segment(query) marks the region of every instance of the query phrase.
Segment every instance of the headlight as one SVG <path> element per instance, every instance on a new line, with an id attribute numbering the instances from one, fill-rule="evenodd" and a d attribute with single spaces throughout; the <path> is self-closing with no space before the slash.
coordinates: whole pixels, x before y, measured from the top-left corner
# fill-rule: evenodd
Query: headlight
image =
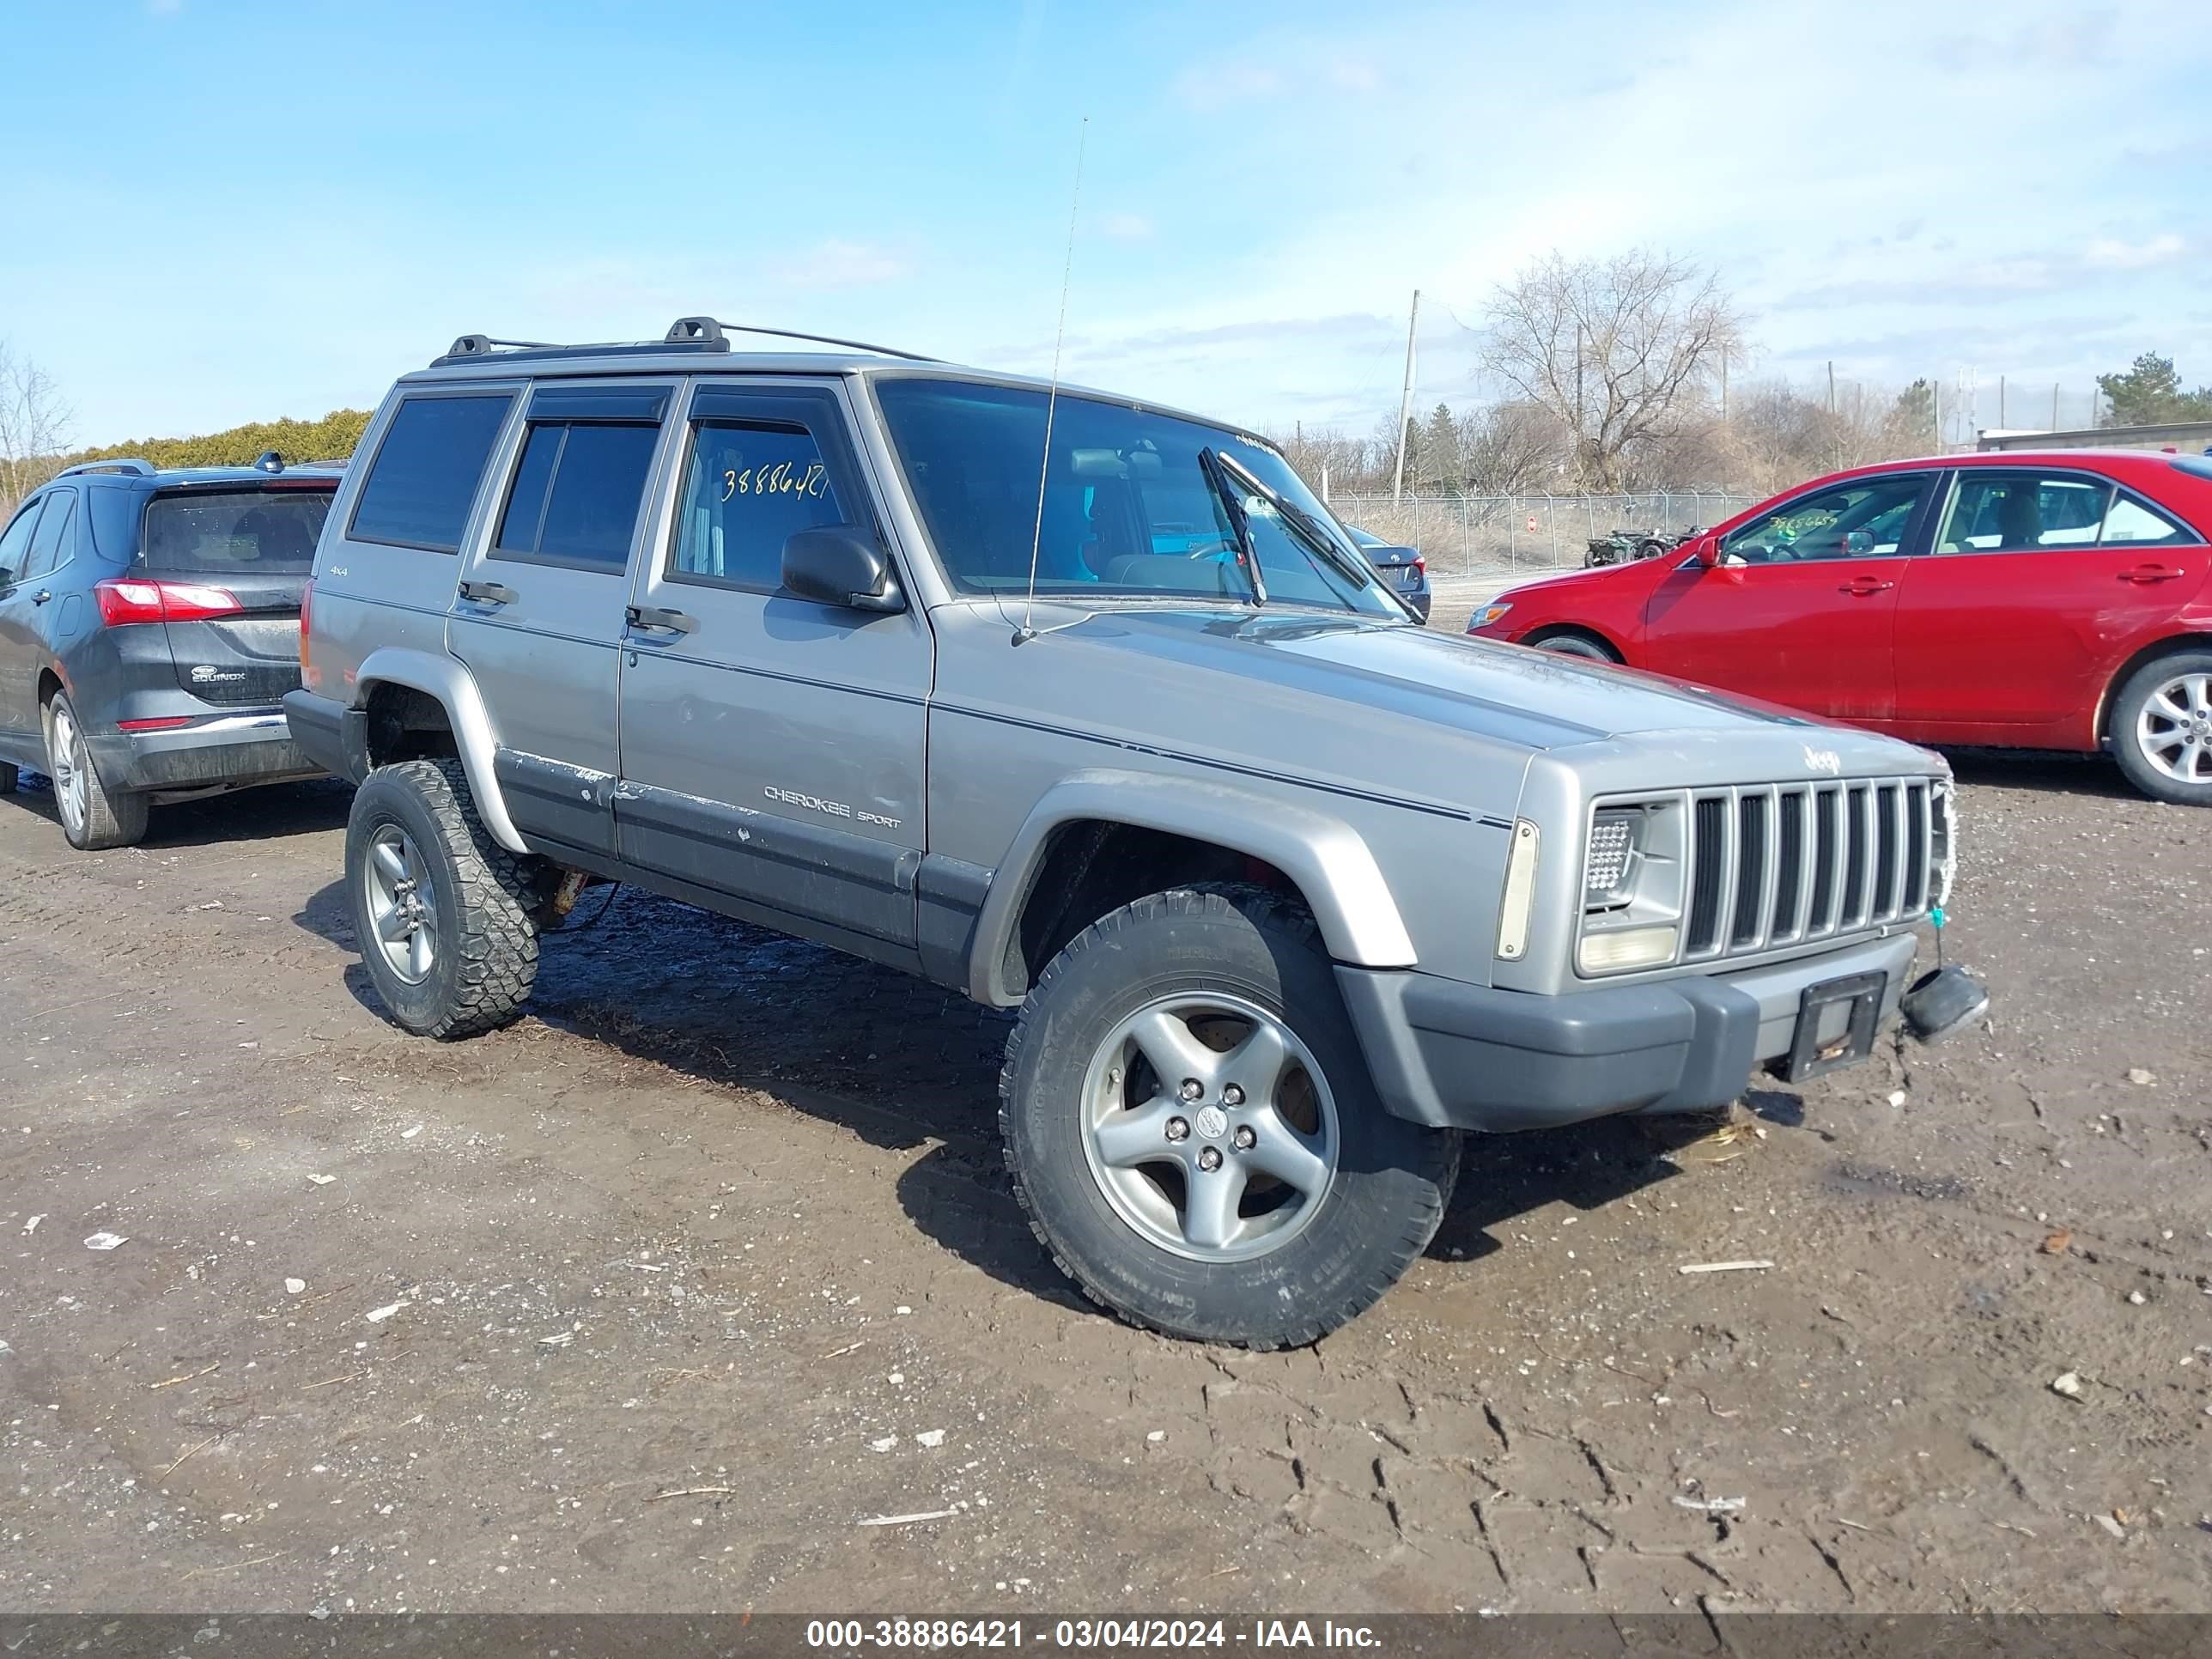
<path id="1" fill-rule="evenodd" d="M 1468 632 L 1474 632 L 1498 622 L 1513 608 L 1511 603 L 1493 603 L 1475 610 L 1468 625 Z"/>
<path id="2" fill-rule="evenodd" d="M 1639 811 L 1599 812 L 1593 820 L 1585 859 L 1584 903 L 1586 910 L 1609 908 L 1626 902 L 1633 890 L 1636 863 L 1640 854 L 1645 814 Z"/>

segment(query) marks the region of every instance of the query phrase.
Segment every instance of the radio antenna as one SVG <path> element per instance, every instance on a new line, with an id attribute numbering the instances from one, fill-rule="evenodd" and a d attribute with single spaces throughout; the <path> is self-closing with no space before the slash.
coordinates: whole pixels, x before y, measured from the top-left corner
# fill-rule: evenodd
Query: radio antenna
<path id="1" fill-rule="evenodd" d="M 1041 545 L 1042 514 L 1045 504 L 1069 291 L 1089 118 L 1083 117 L 1079 133 L 1079 146 L 1051 374 L 1030 564 L 1022 625 L 1017 633 L 1016 643 L 1037 637 L 1031 621 Z"/>

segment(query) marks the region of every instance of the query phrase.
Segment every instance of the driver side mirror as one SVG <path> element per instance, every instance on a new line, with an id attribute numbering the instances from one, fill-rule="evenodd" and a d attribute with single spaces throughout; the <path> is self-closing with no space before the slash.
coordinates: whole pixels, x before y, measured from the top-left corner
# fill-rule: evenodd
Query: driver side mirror
<path id="1" fill-rule="evenodd" d="M 1698 538 L 1692 545 L 1692 555 L 1698 565 L 1705 568 L 1711 568 L 1719 564 L 1721 557 L 1719 538 L 1714 535 L 1708 534 Z"/>
<path id="2" fill-rule="evenodd" d="M 794 595 L 823 604 L 874 612 L 891 612 L 903 610 L 906 603 L 888 557 L 871 532 L 859 526 L 841 523 L 801 529 L 787 538 L 781 554 L 781 584 Z"/>
<path id="3" fill-rule="evenodd" d="M 1875 547 L 1872 532 L 1863 531 L 1851 531 L 1845 533 L 1843 548 L 1844 555 L 1848 557 L 1863 556 L 1871 554 Z"/>

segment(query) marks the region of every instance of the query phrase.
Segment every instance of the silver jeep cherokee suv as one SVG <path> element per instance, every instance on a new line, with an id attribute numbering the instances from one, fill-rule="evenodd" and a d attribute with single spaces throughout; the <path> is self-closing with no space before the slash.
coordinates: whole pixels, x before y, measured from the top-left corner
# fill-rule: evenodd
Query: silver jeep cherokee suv
<path id="1" fill-rule="evenodd" d="M 1907 994 L 1916 923 L 1942 901 L 1954 854 L 1948 769 L 1922 750 L 1631 672 L 1423 629 L 1278 453 L 1247 431 L 1141 404 L 852 345 L 831 353 L 738 354 L 712 319 L 685 319 L 651 345 L 540 347 L 469 337 L 392 388 L 348 472 L 319 544 L 289 722 L 303 750 L 356 781 L 345 876 L 369 975 L 396 1020 L 417 1034 L 457 1038 L 508 1021 L 530 994 L 539 939 L 588 881 L 623 880 L 918 974 L 1019 1015 L 1000 1083 L 1007 1167 L 1040 1240 L 1091 1295 L 1127 1318 L 1176 1335 L 1263 1346 L 1310 1342 L 1371 1304 L 1429 1243 L 1455 1181 L 1462 1133 L 1725 1104 L 1764 1061 L 1796 1078 L 1863 1057 L 1899 1004 L 1927 1032 L 1963 1024 L 1982 1000 L 1954 969 Z"/>

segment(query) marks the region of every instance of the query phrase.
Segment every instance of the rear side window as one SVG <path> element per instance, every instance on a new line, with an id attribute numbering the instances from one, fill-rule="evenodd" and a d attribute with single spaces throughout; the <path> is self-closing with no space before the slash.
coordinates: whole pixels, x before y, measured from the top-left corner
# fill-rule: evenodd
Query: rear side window
<path id="1" fill-rule="evenodd" d="M 28 556 L 21 577 L 27 580 L 44 575 L 72 559 L 75 550 L 74 522 L 76 495 L 74 490 L 61 492 L 51 496 L 29 547 Z"/>
<path id="2" fill-rule="evenodd" d="M 250 489 L 156 495 L 147 509 L 139 563 L 149 570 L 201 574 L 307 574 L 312 568 L 316 545 L 331 503 L 331 491 Z"/>
<path id="3" fill-rule="evenodd" d="M 626 564 L 659 431 L 658 426 L 549 422 L 531 426 L 495 539 L 493 556 L 619 570 Z"/>
<path id="4" fill-rule="evenodd" d="M 354 511 L 349 538 L 456 553 L 472 503 L 513 398 L 502 395 L 412 398 L 402 403 L 380 445 Z"/>
<path id="5" fill-rule="evenodd" d="M 0 537 L 0 583 L 21 580 L 21 574 L 28 556 L 29 546 L 44 506 L 43 501 L 34 501 L 20 510 Z"/>

